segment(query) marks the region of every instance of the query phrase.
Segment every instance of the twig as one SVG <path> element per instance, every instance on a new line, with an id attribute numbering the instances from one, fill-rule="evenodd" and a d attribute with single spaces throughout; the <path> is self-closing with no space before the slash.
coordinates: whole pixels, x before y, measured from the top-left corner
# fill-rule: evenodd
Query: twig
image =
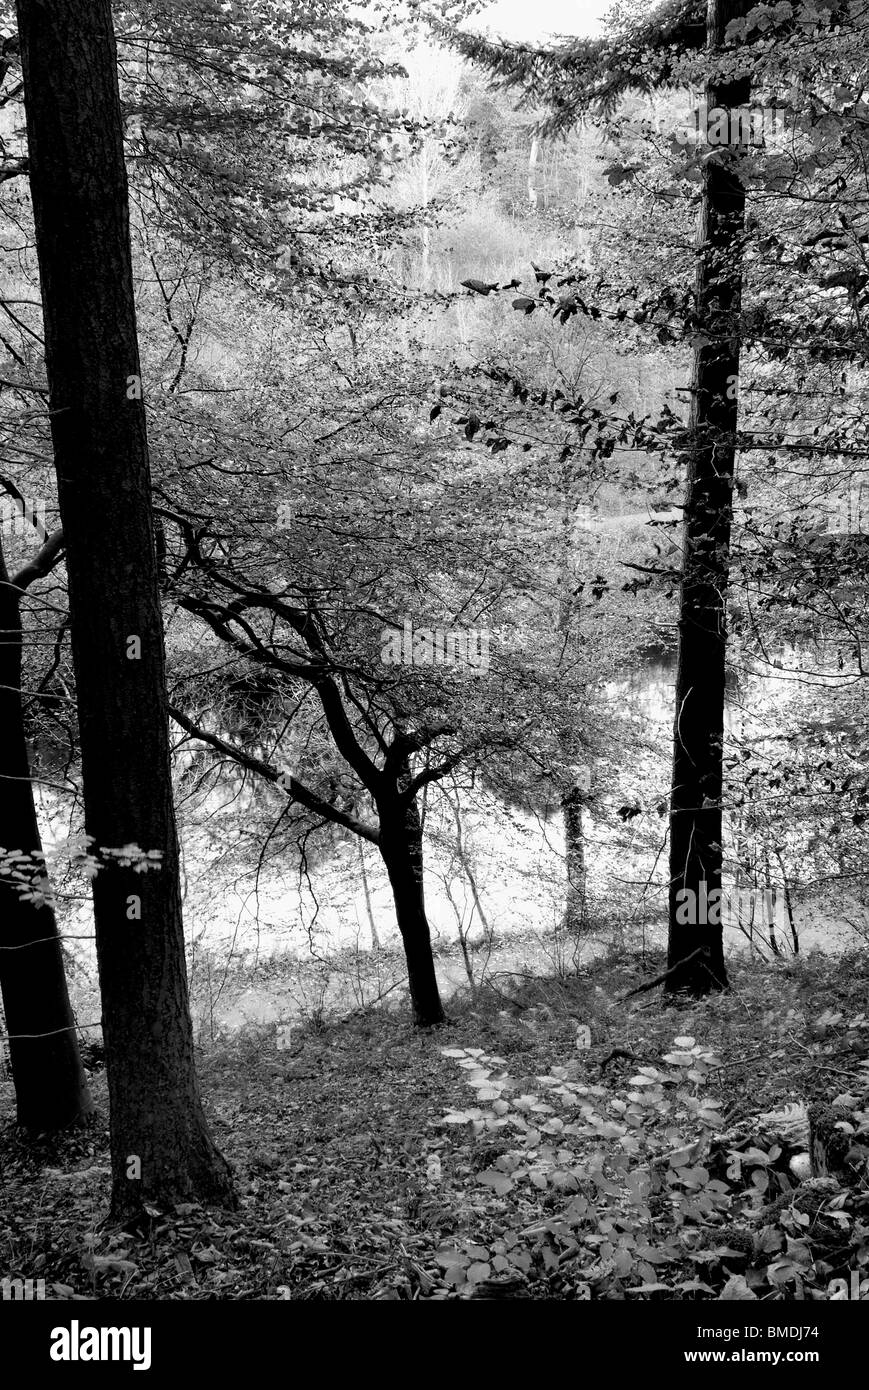
<path id="1" fill-rule="evenodd" d="M 723 1069 L 736 1065 L 747 1065 L 752 1062 L 768 1058 L 768 1052 L 762 1052 L 745 1058 L 742 1057 L 733 1059 L 731 1061 L 719 1063 L 717 1066 L 709 1068 L 710 1072 Z"/>
<path id="2" fill-rule="evenodd" d="M 640 1060 L 634 1052 L 627 1048 L 615 1047 L 599 1065 L 602 1072 L 610 1062 L 620 1057 L 635 1062 Z"/>
<path id="3" fill-rule="evenodd" d="M 705 947 L 698 947 L 695 951 L 652 980 L 628 992 L 617 1002 L 622 1003 L 635 996 L 648 991 L 661 984 L 676 972 L 680 970 L 698 956 L 704 953 Z"/>
<path id="4" fill-rule="evenodd" d="M 856 1075 L 858 1068 L 850 1069 L 845 1069 L 837 1067 L 818 1061 L 805 1045 L 800 1042 L 791 1032 L 787 1035 L 796 1046 L 807 1055 L 816 1069 L 830 1072 L 837 1075 L 843 1075 L 853 1079 Z"/>

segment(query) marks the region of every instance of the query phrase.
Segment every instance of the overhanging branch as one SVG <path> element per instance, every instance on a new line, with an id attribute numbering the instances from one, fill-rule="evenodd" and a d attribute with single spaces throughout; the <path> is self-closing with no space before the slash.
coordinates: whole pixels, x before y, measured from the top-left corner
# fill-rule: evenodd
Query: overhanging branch
<path id="1" fill-rule="evenodd" d="M 274 785 L 280 785 L 289 795 L 291 799 L 332 823 L 339 825 L 374 844 L 379 844 L 380 836 L 379 828 L 350 815 L 317 795 L 291 775 L 219 737 L 203 729 L 175 706 L 169 704 L 168 709 L 172 719 L 190 735 L 236 763 Z"/>

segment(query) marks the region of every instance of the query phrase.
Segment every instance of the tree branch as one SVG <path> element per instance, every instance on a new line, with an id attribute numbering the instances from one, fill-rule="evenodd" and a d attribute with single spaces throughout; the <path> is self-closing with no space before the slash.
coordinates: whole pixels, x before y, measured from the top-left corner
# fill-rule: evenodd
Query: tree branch
<path id="1" fill-rule="evenodd" d="M 12 585 L 20 590 L 24 591 L 36 580 L 46 576 L 54 567 L 60 558 L 64 547 L 64 534 L 61 527 L 47 538 L 37 554 L 17 572 L 11 581 Z"/>
<path id="2" fill-rule="evenodd" d="M 379 828 L 346 813 L 320 797 L 289 774 L 274 767 L 255 756 L 202 729 L 175 706 L 169 704 L 168 709 L 172 719 L 190 735 L 271 783 L 287 791 L 290 798 L 332 823 L 337 824 L 374 844 L 379 844 L 380 838 Z"/>

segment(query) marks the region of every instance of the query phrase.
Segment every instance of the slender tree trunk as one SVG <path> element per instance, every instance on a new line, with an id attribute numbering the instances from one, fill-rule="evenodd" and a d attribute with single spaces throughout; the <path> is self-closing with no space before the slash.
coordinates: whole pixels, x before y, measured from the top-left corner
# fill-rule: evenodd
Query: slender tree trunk
<path id="1" fill-rule="evenodd" d="M 163 642 L 152 519 L 149 463 L 137 340 L 116 49 L 109 0 L 18 0 L 33 207 L 42 286 L 46 360 L 60 507 L 66 543 L 72 638 L 80 730 L 86 829 L 100 862 L 93 891 L 111 1113 L 112 1209 L 116 1217 L 140 1212 L 144 1201 L 164 1202 L 186 1197 L 233 1200 L 229 1169 L 212 1142 L 203 1115 L 195 1072 L 184 951 L 176 831 L 171 792 Z M 142 873 L 109 857 L 105 851 L 130 845 L 161 855 L 158 868 Z"/>
<path id="2" fill-rule="evenodd" d="M 360 871 L 366 908 L 371 935 L 372 949 L 379 950 L 381 946 L 376 925 L 367 874 L 364 855 L 364 846 L 362 840 L 357 838 L 360 866 Z"/>
<path id="3" fill-rule="evenodd" d="M 582 816 L 583 808 L 583 793 L 579 788 L 575 788 L 562 799 L 562 810 L 565 838 L 565 853 L 567 877 L 567 889 L 564 927 L 570 935 L 582 935 L 587 927 L 586 892 L 586 870 Z"/>
<path id="4" fill-rule="evenodd" d="M 799 937 L 795 922 L 789 880 L 780 850 L 774 849 L 782 877 L 783 890 L 783 900 L 791 935 L 794 956 L 799 955 Z"/>
<path id="5" fill-rule="evenodd" d="M 577 575 L 574 561 L 577 509 L 575 497 L 577 466 L 575 460 L 568 458 L 563 461 L 561 479 L 561 516 L 558 564 L 559 603 L 558 624 L 563 659 L 575 661 L 579 654 L 579 609 L 577 599 Z M 563 926 L 570 936 L 582 935 L 587 925 L 586 894 L 586 871 L 582 816 L 585 792 L 590 789 L 590 782 L 584 787 L 579 781 L 571 783 L 562 797 L 561 804 L 565 840 L 566 896 Z M 559 730 L 559 749 L 564 764 L 572 768 L 574 776 L 581 776 L 580 761 L 585 755 L 579 732 L 583 719 L 580 707 L 573 707 Z"/>
<path id="6" fill-rule="evenodd" d="M 687 890 L 695 905 L 714 891 L 722 888 L 722 809 L 726 631 L 725 626 L 734 470 L 745 191 L 740 181 L 736 148 L 725 145 L 711 152 L 704 167 L 696 284 L 697 340 L 694 357 L 690 430 L 692 437 L 685 505 L 670 830 L 669 975 L 666 989 L 702 995 L 726 986 L 722 926 L 695 920 L 682 925 L 677 919 L 680 892 Z M 707 113 L 746 105 L 750 95 L 750 80 L 746 78 L 726 83 L 709 82 L 706 93 Z M 744 11 L 748 0 L 709 0 L 707 16 L 708 47 L 721 46 L 727 22 Z M 738 133 L 732 120 L 729 134 Z"/>
<path id="7" fill-rule="evenodd" d="M 406 958 L 411 999 L 415 1021 L 420 1026 L 434 1026 L 444 1021 L 444 1013 L 434 967 L 429 926 L 424 903 L 422 835 L 419 814 L 415 803 L 400 796 L 379 802 L 380 834 L 379 846 L 392 888 L 398 926 L 402 939 Z"/>
<path id="8" fill-rule="evenodd" d="M 452 907 L 456 920 L 459 943 L 470 991 L 473 996 L 477 989 L 468 942 L 468 932 L 465 928 L 462 912 L 453 895 L 449 877 L 444 877 L 444 883 L 445 891 Z M 472 925 L 474 908 L 472 907 L 468 928 Z"/>
<path id="9" fill-rule="evenodd" d="M 459 791 L 456 789 L 454 802 L 450 801 L 456 826 L 456 851 L 459 862 L 471 889 L 473 903 L 486 936 L 490 943 L 492 935 L 491 927 L 483 905 L 476 877 L 465 840 L 461 812 Z"/>
<path id="10" fill-rule="evenodd" d="M 538 209 L 537 170 L 539 154 L 539 140 L 535 135 L 531 141 L 528 164 L 527 183 L 528 202 L 530 210 L 536 212 Z"/>
<path id="11" fill-rule="evenodd" d="M 421 227 L 421 281 L 424 288 L 428 285 L 430 277 L 430 260 L 431 240 L 429 222 L 429 204 L 430 200 L 428 159 L 429 155 L 428 143 L 424 134 L 421 140 L 420 155 L 421 203 L 423 211 L 423 215 Z"/>
<path id="12" fill-rule="evenodd" d="M 55 916 L 50 902 L 26 901 L 4 875 L 0 880 L 0 980 L 19 1124 L 32 1133 L 53 1132 L 74 1124 L 94 1110 L 81 1063 Z M 22 639 L 20 592 L 10 581 L 0 545 L 0 856 L 13 851 L 38 856 L 42 850 L 30 772 L 21 697 Z"/>

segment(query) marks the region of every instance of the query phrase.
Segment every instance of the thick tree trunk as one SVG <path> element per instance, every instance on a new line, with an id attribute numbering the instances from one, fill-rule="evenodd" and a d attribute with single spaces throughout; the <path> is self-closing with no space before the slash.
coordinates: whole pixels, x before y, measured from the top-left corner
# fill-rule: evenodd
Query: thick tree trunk
<path id="1" fill-rule="evenodd" d="M 49 902 L 26 901 L 5 876 L 0 877 L 0 980 L 19 1124 L 32 1133 L 54 1132 L 75 1123 L 94 1111 L 81 1063 L 54 911 Z M 22 633 L 19 590 L 11 585 L 0 548 L 0 856 L 13 851 L 38 856 L 42 850 L 30 772 L 21 697 Z"/>
<path id="2" fill-rule="evenodd" d="M 422 835 L 419 814 L 414 802 L 400 796 L 379 803 L 380 833 L 379 847 L 392 887 L 398 925 L 404 947 L 414 1019 L 419 1026 L 429 1027 L 443 1022 L 444 1014 L 434 967 L 429 926 L 424 901 Z"/>
<path id="3" fill-rule="evenodd" d="M 163 641 L 152 524 L 149 463 L 137 341 L 116 51 L 109 0 L 18 0 L 33 207 L 42 286 L 47 370 L 60 507 L 66 542 L 73 655 L 77 685 L 86 827 L 102 865 L 94 880 L 94 904 L 111 1113 L 112 1207 L 116 1217 L 140 1211 L 144 1200 L 164 1202 L 186 1197 L 232 1200 L 230 1171 L 212 1142 L 203 1115 L 196 1081 L 185 966 L 176 833 L 171 791 Z M 140 874 L 104 853 L 129 845 L 160 853 L 159 867 Z"/>
<path id="4" fill-rule="evenodd" d="M 722 810 L 726 632 L 725 625 L 734 473 L 745 191 L 739 177 L 737 147 L 724 144 L 706 161 L 699 230 L 696 299 L 698 345 L 695 349 L 690 427 L 692 438 L 685 503 L 670 832 L 668 990 L 702 994 L 726 986 L 722 925 L 702 920 L 709 895 L 722 887 Z M 706 87 L 707 113 L 743 107 L 751 95 L 749 78 Z M 708 0 L 707 35 L 709 48 L 721 45 L 727 23 L 745 10 L 746 0 Z M 737 117 L 730 124 L 730 135 L 739 134 Z"/>

